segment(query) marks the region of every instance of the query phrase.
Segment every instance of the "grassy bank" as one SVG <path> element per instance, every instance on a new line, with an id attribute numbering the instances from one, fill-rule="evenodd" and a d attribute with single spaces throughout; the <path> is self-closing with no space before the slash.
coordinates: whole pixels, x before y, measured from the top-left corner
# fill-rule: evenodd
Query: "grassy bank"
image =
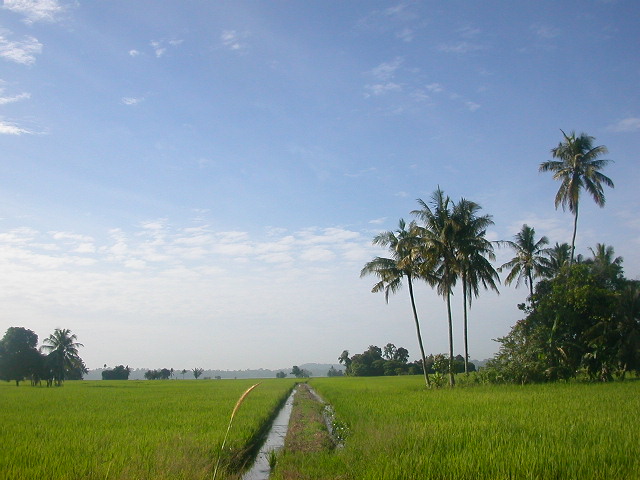
<path id="1" fill-rule="evenodd" d="M 424 390 L 421 377 L 388 377 L 384 378 L 347 378 L 313 379 L 309 382 L 335 409 L 339 418 L 350 427 L 345 449 L 304 455 L 282 455 L 274 478 L 287 478 L 284 472 L 301 471 L 300 478 L 401 479 L 615 479 L 639 478 L 640 460 L 637 454 L 640 404 L 640 381 L 605 384 L 564 384 L 517 386 L 480 386 L 454 389 Z"/>
<path id="2" fill-rule="evenodd" d="M 228 423 L 231 410 L 243 391 L 255 381 L 249 380 L 226 380 L 222 381 L 106 381 L 69 382 L 60 388 L 31 387 L 0 383 L 0 471 L 4 480 L 58 479 L 201 479 L 210 478 Z M 293 385 L 293 380 L 265 380 L 246 399 L 236 417 L 225 448 L 222 465 L 239 462 L 245 450 Z"/>

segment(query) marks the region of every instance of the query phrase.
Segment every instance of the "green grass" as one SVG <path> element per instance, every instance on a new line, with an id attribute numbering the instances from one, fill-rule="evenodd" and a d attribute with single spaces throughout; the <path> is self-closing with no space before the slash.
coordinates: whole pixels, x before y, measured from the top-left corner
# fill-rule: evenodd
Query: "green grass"
<path id="1" fill-rule="evenodd" d="M 640 457 L 638 453 L 640 422 L 640 381 L 605 384 L 561 384 L 518 386 L 480 386 L 452 389 L 424 390 L 421 377 L 387 377 L 383 378 L 341 378 L 313 379 L 309 382 L 335 409 L 339 419 L 348 425 L 350 432 L 345 448 L 329 453 L 280 456 L 275 478 L 294 478 L 284 474 L 295 470 L 297 478 L 322 479 L 511 479 L 624 479 L 640 477 Z"/>
<path id="2" fill-rule="evenodd" d="M 9 383 L 0 383 L 0 476 L 5 480 L 58 479 L 210 479 L 233 407 L 240 396 L 255 380 L 224 380 L 219 381 L 103 381 L 67 382 L 60 388 L 31 387 L 27 385 L 16 387 Z M 294 380 L 265 380 L 246 399 L 237 413 L 223 454 L 222 465 L 234 471 L 245 458 L 247 450 L 293 386 Z M 225 478 L 222 470 L 217 478 Z"/>

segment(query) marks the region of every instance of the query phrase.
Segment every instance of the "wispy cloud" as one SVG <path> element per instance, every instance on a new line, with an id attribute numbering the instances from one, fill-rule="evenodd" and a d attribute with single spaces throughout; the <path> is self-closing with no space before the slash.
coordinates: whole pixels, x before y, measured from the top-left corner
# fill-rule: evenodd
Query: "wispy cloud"
<path id="1" fill-rule="evenodd" d="M 261 263 L 272 265 L 277 264 L 287 268 L 294 262 L 307 264 L 351 260 L 344 257 L 343 252 L 364 247 L 369 241 L 358 232 L 338 227 L 324 228 L 309 228 L 290 233 L 281 229 L 268 231 L 268 239 L 253 238 L 247 232 L 233 231 L 213 231 L 208 225 L 186 228 L 175 228 L 165 220 L 161 219 L 142 223 L 136 231 L 128 232 L 118 228 L 111 229 L 104 240 L 100 241 L 92 236 L 80 233 L 61 231 L 42 232 L 26 227 L 9 230 L 0 234 L 0 262 L 18 262 L 40 268 L 56 269 L 64 265 L 97 266 L 101 269 L 147 270 L 152 269 L 166 271 L 178 268 L 191 268 L 198 272 L 202 267 L 231 268 L 233 264 L 238 262 L 250 264 L 259 269 Z"/>
<path id="2" fill-rule="evenodd" d="M 152 48 L 156 57 L 159 58 L 163 57 L 167 52 L 169 47 L 175 48 L 182 44 L 184 40 L 178 39 L 167 40 L 155 40 L 150 42 L 149 44 Z M 130 50 L 129 55 L 134 57 L 140 54 L 137 50 Z"/>
<path id="3" fill-rule="evenodd" d="M 156 56 L 158 58 L 162 57 L 166 52 L 167 48 L 163 46 L 161 42 L 156 41 L 152 41 L 151 40 L 150 45 L 153 49 Z"/>
<path id="4" fill-rule="evenodd" d="M 382 9 L 373 10 L 359 20 L 356 25 L 359 29 L 370 30 L 386 33 L 387 32 L 393 32 L 395 38 L 407 43 L 413 41 L 417 31 L 424 26 L 420 19 L 420 15 L 416 12 L 415 5 L 411 2 L 401 2 L 395 5 Z"/>
<path id="5" fill-rule="evenodd" d="M 399 83 L 392 81 L 403 62 L 402 57 L 397 57 L 391 61 L 382 63 L 373 68 L 369 73 L 377 83 L 374 83 L 365 85 L 365 97 L 382 95 L 390 92 L 402 90 L 402 86 Z"/>
<path id="6" fill-rule="evenodd" d="M 554 27 L 548 25 L 538 24 L 532 24 L 529 29 L 539 38 L 545 40 L 549 40 L 553 39 L 557 37 L 561 34 L 560 30 Z"/>
<path id="7" fill-rule="evenodd" d="M 239 32 L 235 30 L 224 30 L 220 36 L 220 40 L 223 46 L 233 51 L 241 51 L 247 49 L 247 45 L 244 40 L 249 36 L 247 32 Z"/>
<path id="8" fill-rule="evenodd" d="M 424 88 L 435 96 L 440 95 L 444 95 L 452 101 L 462 104 L 465 108 L 471 112 L 474 112 L 482 107 L 479 103 L 469 100 L 457 93 L 449 90 L 439 83 L 431 83 L 424 86 Z"/>
<path id="9" fill-rule="evenodd" d="M 367 97 L 371 95 L 378 96 L 387 93 L 395 91 L 402 91 L 402 85 L 392 82 L 386 82 L 388 83 L 370 84 L 364 85 L 367 92 L 365 95 Z"/>
<path id="10" fill-rule="evenodd" d="M 34 37 L 30 36 L 26 36 L 21 40 L 15 41 L 7 38 L 7 32 L 0 30 L 0 57 L 13 62 L 28 65 L 34 64 L 36 60 L 36 55 L 42 53 L 42 44 Z"/>
<path id="11" fill-rule="evenodd" d="M 128 106 L 134 106 L 144 101 L 144 97 L 138 97 L 140 98 L 132 97 L 124 97 L 121 99 L 121 103 Z"/>
<path id="12" fill-rule="evenodd" d="M 403 62 L 402 57 L 396 57 L 395 59 L 389 62 L 384 62 L 375 67 L 371 71 L 372 76 L 379 80 L 384 81 L 392 79 L 395 75 L 397 70 L 399 69 Z"/>
<path id="13" fill-rule="evenodd" d="M 140 51 L 139 51 L 135 49 L 130 49 L 128 53 L 131 57 L 136 57 L 140 55 Z"/>
<path id="14" fill-rule="evenodd" d="M 640 131 L 640 117 L 630 117 L 623 119 L 614 124 L 610 125 L 606 128 L 608 131 L 620 133 L 633 132 Z"/>
<path id="15" fill-rule="evenodd" d="M 27 129 L 18 126 L 10 122 L 7 122 L 0 119 L 0 135 L 13 135 L 32 134 L 33 132 Z"/>
<path id="16" fill-rule="evenodd" d="M 21 101 L 29 99 L 32 96 L 28 93 L 22 93 L 14 96 L 6 97 L 0 96 L 0 101 L 0 105 L 4 105 Z M 4 92 L 0 89 L 0 95 Z"/>
<path id="17" fill-rule="evenodd" d="M 25 23 L 30 24 L 37 22 L 54 22 L 58 20 L 60 15 L 66 7 L 61 6 L 57 0 L 5 0 L 3 8 L 25 16 Z"/>

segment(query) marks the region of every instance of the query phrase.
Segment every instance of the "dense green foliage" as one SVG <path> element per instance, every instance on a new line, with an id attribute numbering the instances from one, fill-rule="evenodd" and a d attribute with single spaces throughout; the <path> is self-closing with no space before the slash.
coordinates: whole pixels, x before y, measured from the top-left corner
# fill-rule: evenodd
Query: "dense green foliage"
<path id="1" fill-rule="evenodd" d="M 640 381 L 599 384 L 559 383 L 540 385 L 481 385 L 467 388 L 426 390 L 418 376 L 369 378 L 313 378 L 309 383 L 335 410 L 338 419 L 349 431 L 344 447 L 331 452 L 298 455 L 285 453 L 279 457 L 273 478 L 342 479 L 421 479 L 430 480 L 560 479 L 603 480 L 636 478 L 640 467 L 640 457 L 635 454 L 640 420 L 632 413 L 640 410 Z M 459 375 L 457 381 L 460 385 L 467 376 Z M 296 471 L 297 476 L 286 475 Z"/>
<path id="2" fill-rule="evenodd" d="M 119 365 L 114 368 L 110 370 L 106 370 L 102 371 L 101 375 L 103 380 L 128 380 L 131 370 L 129 366 Z"/>
<path id="3" fill-rule="evenodd" d="M 252 380 L 151 382 L 150 381 L 106 381 L 66 382 L 65 388 L 16 388 L 0 382 L 0 445 L 0 476 L 4 480 L 127 479 L 210 479 L 233 408 L 241 394 L 252 384 Z M 264 380 L 246 399 L 237 413 L 224 450 L 218 478 L 225 478 L 224 471 L 237 471 L 251 445 L 293 387 L 293 380 Z"/>
<path id="4" fill-rule="evenodd" d="M 76 342 L 76 336 L 67 329 L 57 329 L 46 339 L 41 349 L 37 349 L 38 336 L 32 331 L 22 327 L 10 327 L 0 341 L 0 379 L 8 381 L 13 380 L 17 387 L 22 380 L 29 379 L 32 385 L 40 384 L 41 380 L 45 380 L 50 387 L 54 381 L 57 386 L 61 386 L 65 379 L 76 380 L 82 379 L 87 370 L 78 353 L 78 348 L 83 345 Z M 48 351 L 48 355 L 42 354 L 41 350 Z"/>
<path id="5" fill-rule="evenodd" d="M 594 258 L 571 266 L 565 265 L 557 276 L 537 283 L 533 307 L 523 308 L 528 314 L 525 318 L 517 322 L 508 335 L 499 339 L 501 346 L 497 356 L 488 364 L 485 374 L 496 381 L 506 381 L 522 383 L 570 378 L 584 373 L 593 379 L 607 381 L 616 376 L 623 378 L 627 371 L 640 371 L 640 283 L 622 278 L 621 259 L 612 260 L 613 250 L 609 249 L 608 261 L 596 253 L 608 251 L 603 245 L 594 251 Z"/>

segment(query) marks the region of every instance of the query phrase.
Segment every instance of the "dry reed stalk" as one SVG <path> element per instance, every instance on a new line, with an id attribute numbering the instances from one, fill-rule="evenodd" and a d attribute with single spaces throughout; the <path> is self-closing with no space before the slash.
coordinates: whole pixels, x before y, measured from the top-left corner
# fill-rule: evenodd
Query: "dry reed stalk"
<path id="1" fill-rule="evenodd" d="M 232 412 L 226 433 L 222 443 L 217 462 L 215 467 L 213 476 L 213 480 L 215 480 L 223 450 L 234 418 L 240 406 L 252 390 L 257 387 L 261 383 L 257 383 L 248 388 L 241 396 L 236 403 Z"/>

